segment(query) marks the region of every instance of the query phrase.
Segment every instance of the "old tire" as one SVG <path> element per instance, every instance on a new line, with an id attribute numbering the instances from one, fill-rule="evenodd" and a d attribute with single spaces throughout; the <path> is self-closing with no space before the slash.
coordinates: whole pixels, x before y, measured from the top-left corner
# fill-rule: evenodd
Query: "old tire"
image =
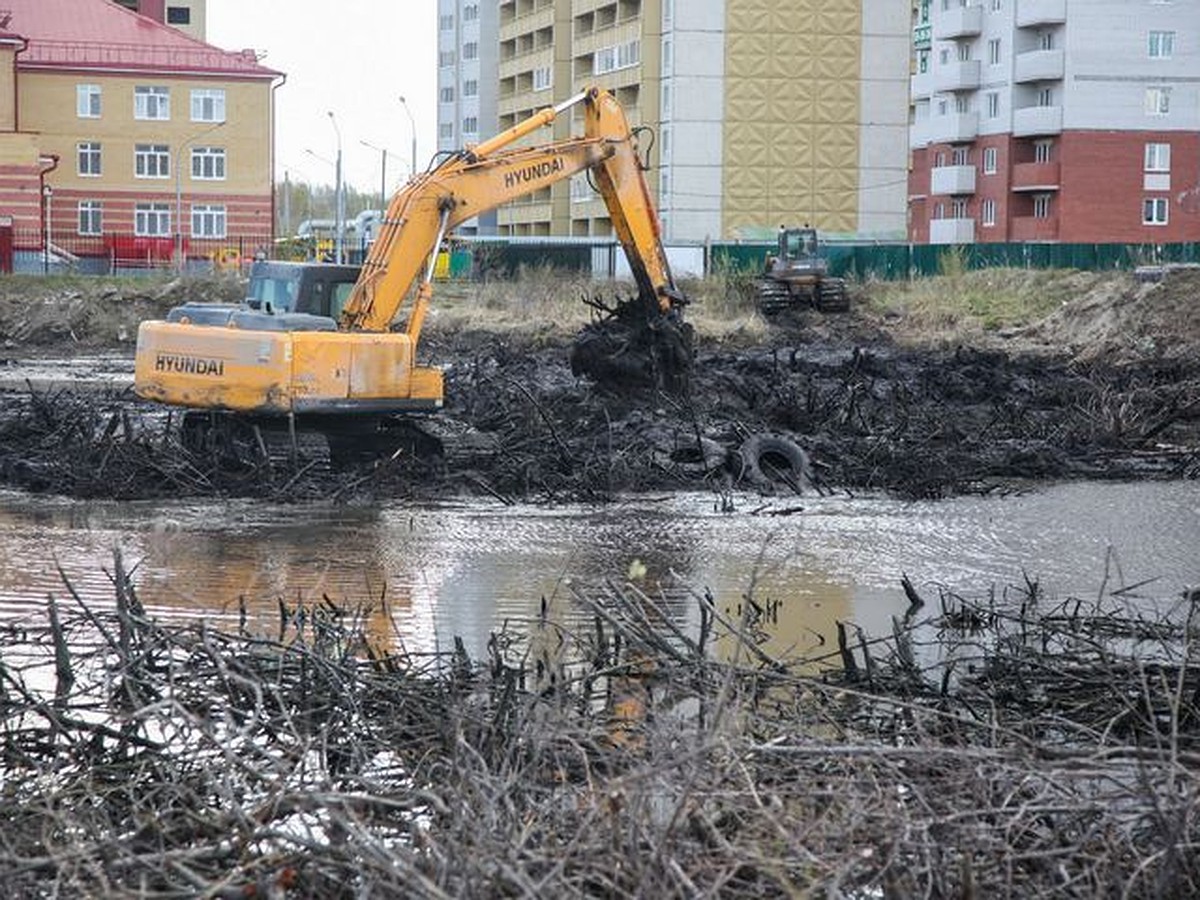
<path id="1" fill-rule="evenodd" d="M 808 455 L 800 446 L 787 437 L 776 434 L 765 433 L 752 436 L 742 443 L 738 451 L 741 463 L 740 479 L 756 486 L 769 486 L 783 482 L 799 492 L 809 478 L 810 466 Z"/>

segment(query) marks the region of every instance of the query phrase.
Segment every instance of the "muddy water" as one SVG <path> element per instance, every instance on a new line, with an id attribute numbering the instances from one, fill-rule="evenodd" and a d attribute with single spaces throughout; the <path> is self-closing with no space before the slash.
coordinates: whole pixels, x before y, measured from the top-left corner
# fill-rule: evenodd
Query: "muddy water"
<path id="1" fill-rule="evenodd" d="M 60 567 L 78 594 L 94 605 L 110 605 L 113 549 L 120 548 L 146 608 L 159 617 L 202 617 L 234 623 L 243 597 L 253 625 L 267 632 L 278 626 L 278 603 L 329 599 L 354 605 L 372 601 L 379 610 L 370 621 L 379 637 L 412 650 L 444 649 L 459 635 L 473 654 L 483 654 L 489 632 L 507 623 L 515 628 L 537 616 L 544 597 L 564 622 L 581 625 L 589 619 L 573 592 L 593 596 L 627 583 L 662 597 L 683 622 L 694 618 L 696 592 L 710 591 L 721 607 L 735 613 L 743 593 L 778 602 L 779 626 L 773 649 L 812 653 L 837 619 L 853 619 L 870 632 L 882 633 L 907 604 L 897 582 L 904 571 L 931 600 L 940 585 L 977 597 L 989 587 L 1018 584 L 1026 571 L 1057 597 L 1094 597 L 1102 590 L 1151 581 L 1134 593 L 1166 598 L 1200 582 L 1200 482 L 1127 484 L 1071 483 L 1010 497 L 913 503 L 874 498 L 806 498 L 764 505 L 756 496 L 738 496 L 734 513 L 720 513 L 709 495 L 680 495 L 601 508 L 517 508 L 481 503 L 415 509 L 400 505 L 367 509 L 210 502 L 149 505 L 77 502 L 0 493 L 0 618 L 41 618 L 48 593 L 66 599 Z"/>

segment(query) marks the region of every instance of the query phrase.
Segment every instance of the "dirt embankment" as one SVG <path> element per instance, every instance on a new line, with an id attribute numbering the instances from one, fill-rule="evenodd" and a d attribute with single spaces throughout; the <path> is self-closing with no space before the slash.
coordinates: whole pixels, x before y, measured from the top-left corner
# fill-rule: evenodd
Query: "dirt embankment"
<path id="1" fill-rule="evenodd" d="M 883 490 L 920 498 L 1003 489 L 1023 479 L 1200 477 L 1200 274 L 1181 271 L 1154 285 L 1125 276 L 1063 276 L 1087 279 L 1087 288 L 1035 323 L 979 330 L 952 321 L 937 329 L 902 310 L 882 308 L 860 289 L 855 312 L 841 317 L 804 312 L 775 317 L 753 336 L 701 337 L 688 392 L 618 394 L 571 375 L 565 338 L 432 325 L 424 342 L 424 356 L 446 368 L 447 410 L 434 426 L 446 452 L 433 460 L 401 455 L 382 463 L 338 471 L 304 449 L 233 469 L 185 451 L 177 439 L 178 421 L 129 397 L 10 396 L 0 402 L 0 480 L 25 488 L 91 496 L 152 496 L 209 493 L 280 497 L 438 496 L 481 492 L 505 499 L 602 500 L 624 491 L 685 489 L 754 490 L 777 494 L 808 490 Z M 20 340 L 0 315 L 8 341 Z M 177 298 L 163 296 L 145 302 L 169 305 Z"/>

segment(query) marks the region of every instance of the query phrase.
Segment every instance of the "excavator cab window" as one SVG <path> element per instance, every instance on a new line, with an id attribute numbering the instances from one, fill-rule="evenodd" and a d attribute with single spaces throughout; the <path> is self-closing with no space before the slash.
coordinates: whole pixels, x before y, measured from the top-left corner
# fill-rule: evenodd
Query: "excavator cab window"
<path id="1" fill-rule="evenodd" d="M 816 255 L 816 237 L 813 231 L 806 229 L 792 230 L 785 233 L 785 240 L 784 255 L 786 259 L 803 259 L 812 257 Z"/>
<path id="2" fill-rule="evenodd" d="M 249 307 L 263 311 L 286 312 L 295 311 L 299 285 L 296 277 L 260 277 L 256 276 L 251 278 L 247 300 Z"/>

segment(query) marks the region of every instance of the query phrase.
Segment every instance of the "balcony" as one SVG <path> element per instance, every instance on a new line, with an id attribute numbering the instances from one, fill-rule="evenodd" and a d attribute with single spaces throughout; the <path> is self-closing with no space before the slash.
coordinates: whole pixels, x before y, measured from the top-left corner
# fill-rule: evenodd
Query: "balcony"
<path id="1" fill-rule="evenodd" d="M 912 99 L 926 99 L 932 97 L 934 81 L 932 73 L 928 72 L 913 74 L 910 81 L 910 95 Z"/>
<path id="2" fill-rule="evenodd" d="M 942 92 L 952 92 L 972 90 L 977 89 L 980 85 L 980 62 L 975 59 L 965 61 L 955 61 L 937 68 L 934 80 L 936 90 Z"/>
<path id="3" fill-rule="evenodd" d="M 1014 217 L 1010 220 L 1011 224 L 1011 231 L 1010 240 L 1015 242 L 1028 241 L 1056 241 L 1058 237 L 1058 217 L 1027 217 Z"/>
<path id="4" fill-rule="evenodd" d="M 975 239 L 975 221 L 971 218 L 945 218 L 930 220 L 930 244 L 954 244 L 973 243 Z"/>
<path id="5" fill-rule="evenodd" d="M 1015 64 L 1014 80 L 1019 83 L 1062 80 L 1064 76 L 1065 66 L 1065 52 L 1061 49 L 1031 51 L 1017 54 Z"/>
<path id="6" fill-rule="evenodd" d="M 925 133 L 930 143 L 966 143 L 972 141 L 977 137 L 979 116 L 977 112 L 969 112 L 935 117 L 928 120 Z"/>
<path id="7" fill-rule="evenodd" d="M 959 7 L 941 11 L 938 15 L 933 28 L 934 38 L 938 40 L 952 40 L 960 38 L 977 36 L 982 32 L 983 8 L 981 3 L 969 6 Z"/>
<path id="8" fill-rule="evenodd" d="M 1058 189 L 1060 184 L 1060 166 L 1058 162 L 1033 162 L 1014 165 L 1012 171 L 1012 190 L 1020 192 L 1031 191 L 1043 192 Z"/>
<path id="9" fill-rule="evenodd" d="M 1047 25 L 1061 24 L 1066 22 L 1066 0 L 1018 0 L 1016 14 L 1016 27 L 1035 27 Z"/>
<path id="10" fill-rule="evenodd" d="M 974 193 L 976 186 L 976 171 L 973 166 L 965 165 L 952 165 L 932 168 L 930 193 L 934 195 L 962 195 Z"/>
<path id="11" fill-rule="evenodd" d="M 1013 136 L 1020 137 L 1061 134 L 1062 130 L 1063 110 L 1061 106 L 1033 106 L 1018 109 L 1014 111 L 1013 124 Z"/>

